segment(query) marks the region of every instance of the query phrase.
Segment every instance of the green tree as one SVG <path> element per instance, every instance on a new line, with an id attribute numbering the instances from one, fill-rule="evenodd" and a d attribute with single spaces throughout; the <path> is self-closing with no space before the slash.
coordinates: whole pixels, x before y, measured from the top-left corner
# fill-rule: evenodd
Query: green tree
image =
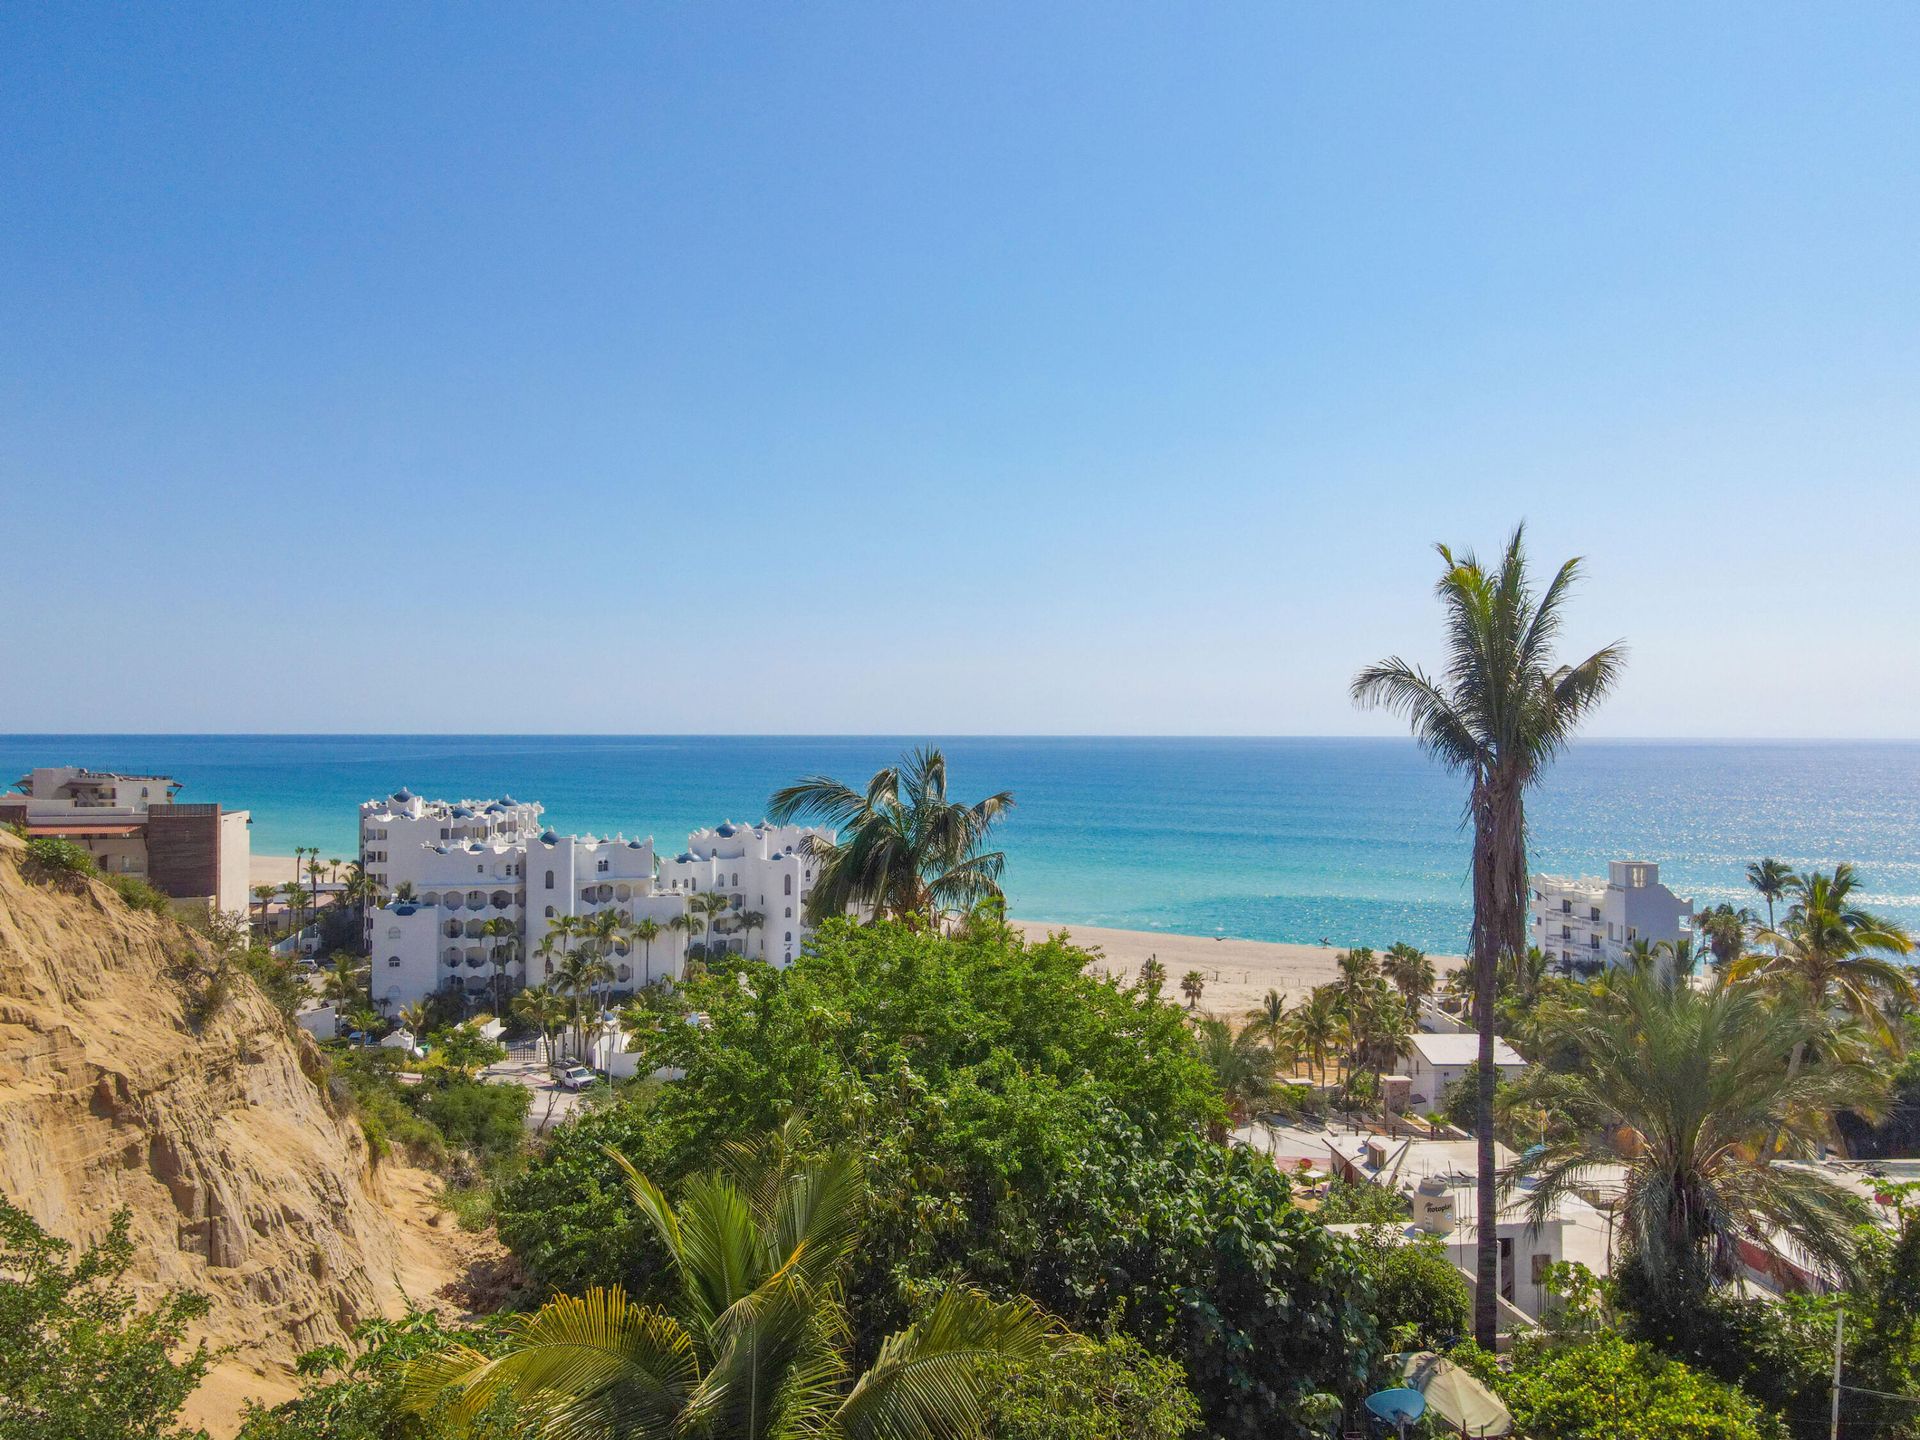
<path id="1" fill-rule="evenodd" d="M 450 1028 L 434 1037 L 432 1053 L 446 1069 L 464 1081 L 471 1081 L 482 1069 L 505 1058 L 507 1053 L 505 1047 L 483 1035 L 476 1024 L 462 1024 Z"/>
<path id="2" fill-rule="evenodd" d="M 1473 825 L 1471 952 L 1482 1093 L 1475 1127 L 1478 1144 L 1478 1214 L 1495 1214 L 1493 1076 L 1496 976 L 1501 956 L 1525 953 L 1527 882 L 1524 794 L 1613 686 L 1625 659 L 1621 646 L 1607 646 L 1572 666 L 1559 664 L 1552 650 L 1563 620 L 1562 606 L 1579 572 L 1579 561 L 1568 560 L 1537 597 L 1528 573 L 1523 527 L 1516 527 L 1498 565 L 1489 571 L 1471 553 L 1458 558 L 1444 545 L 1437 548 L 1445 566 L 1437 590 L 1446 613 L 1447 662 L 1441 679 L 1396 656 L 1362 670 L 1351 685 L 1355 702 L 1404 714 L 1423 749 L 1469 781 L 1468 813 Z M 1488 1350 L 1496 1343 L 1497 1237 L 1489 1225 L 1477 1237 L 1475 1339 Z"/>
<path id="3" fill-rule="evenodd" d="M 1277 1083 L 1280 1061 L 1252 1024 L 1236 1032 L 1229 1022 L 1215 1017 L 1202 1017 L 1194 1027 L 1199 1053 L 1218 1085 L 1232 1123 L 1244 1122 Z"/>
<path id="4" fill-rule="evenodd" d="M 0 1440 L 184 1440 L 205 1434 L 176 1424 L 179 1408 L 206 1375 L 213 1358 L 204 1344 L 187 1349 L 187 1329 L 208 1311 L 206 1298 L 173 1290 L 142 1304 L 126 1276 L 134 1260 L 127 1210 L 115 1214 L 104 1237 L 73 1256 L 73 1246 L 46 1234 L 26 1213 L 0 1197 Z"/>
<path id="5" fill-rule="evenodd" d="M 571 1014 L 571 1007 L 566 997 L 546 985 L 525 988 L 515 996 L 512 1007 L 515 1016 L 533 1027 L 544 1041 L 548 1064 L 556 1063 L 558 1057 L 557 1038 L 566 1027 Z"/>
<path id="6" fill-rule="evenodd" d="M 1471 1293 L 1465 1279 L 1438 1237 L 1423 1234 L 1407 1240 L 1402 1233 L 1403 1215 L 1394 1215 L 1363 1230 L 1356 1239 L 1356 1252 L 1370 1289 L 1368 1312 L 1386 1344 L 1397 1352 L 1414 1349 L 1444 1350 L 1461 1341 L 1471 1324 Z M 1396 1201 L 1383 1187 L 1368 1184 L 1364 1188 Z"/>
<path id="7" fill-rule="evenodd" d="M 1057 1329 L 1026 1302 L 997 1302 L 962 1286 L 947 1287 L 910 1325 L 882 1340 L 869 1367 L 855 1372 L 843 1295 L 860 1241 L 862 1184 L 858 1162 L 844 1149 L 813 1159 L 783 1153 L 777 1146 L 752 1155 L 729 1151 L 727 1169 L 688 1182 L 677 1206 L 650 1180 L 621 1159 L 631 1201 L 668 1256 L 676 1293 L 666 1308 L 636 1304 L 617 1288 L 558 1298 L 503 1327 L 503 1342 L 493 1354 L 460 1343 L 412 1365 L 409 1381 L 422 1409 L 450 1401 L 455 1417 L 484 1412 L 508 1397 L 522 1417 L 559 1433 L 637 1437 L 706 1434 L 744 1440 L 813 1436 L 868 1440 L 931 1440 L 976 1429 L 999 1365 L 1023 1368 L 1047 1362 L 1063 1345 Z"/>
<path id="8" fill-rule="evenodd" d="M 1284 1053 L 1288 1047 L 1288 1025 L 1289 1012 L 1283 992 L 1270 988 L 1259 1005 L 1248 1011 L 1244 1016 L 1249 1030 L 1278 1053 Z"/>
<path id="9" fill-rule="evenodd" d="M 1738 1390 L 1615 1334 L 1602 1334 L 1528 1355 L 1508 1374 L 1487 1367 L 1481 1374 L 1493 1384 L 1514 1417 L 1516 1432 L 1535 1440 L 1781 1440 L 1786 1440 L 1786 1428 Z"/>
<path id="10" fill-rule="evenodd" d="M 819 861 L 820 873 L 807 902 L 807 914 L 815 921 L 864 906 L 876 919 L 914 917 L 931 922 L 940 912 L 969 909 L 984 900 L 999 898 L 1004 855 L 984 849 L 993 825 L 1014 807 L 1012 792 L 1001 791 L 970 805 L 948 799 L 947 763 L 939 750 L 922 748 L 904 757 L 903 764 L 878 771 L 861 791 L 817 775 L 775 792 L 768 805 L 774 821 L 824 824 L 837 830 L 837 840 L 809 837 L 805 851 Z"/>
<path id="11" fill-rule="evenodd" d="M 1436 984 L 1436 969 L 1431 959 L 1424 952 L 1405 942 L 1397 942 L 1387 950 L 1382 965 L 1383 973 L 1403 999 L 1409 1016 L 1417 1016 L 1422 1001 L 1434 992 Z"/>
<path id="12" fill-rule="evenodd" d="M 1783 1232 L 1832 1275 L 1852 1272 L 1863 1208 L 1850 1193 L 1809 1168 L 1769 1165 L 1761 1151 L 1768 1134 L 1778 1134 L 1791 1152 L 1807 1150 L 1825 1132 L 1826 1117 L 1842 1107 L 1868 1108 L 1882 1083 L 1869 1066 L 1836 1060 L 1791 1074 L 1787 1061 L 1819 1022 L 1795 1007 L 1774 1007 L 1755 986 L 1722 986 L 1703 991 L 1647 970 L 1618 971 L 1566 1020 L 1566 1038 L 1579 1060 L 1568 1072 L 1528 1071 L 1519 1093 L 1565 1119 L 1565 1130 L 1518 1161 L 1513 1178 L 1533 1180 L 1526 1213 L 1541 1221 L 1598 1166 L 1624 1164 L 1626 1173 L 1618 1224 L 1626 1262 L 1653 1293 L 1690 1305 L 1740 1273 L 1739 1244 Z M 1623 1157 L 1613 1137 L 1623 1123 L 1641 1138 Z"/>
<path id="13" fill-rule="evenodd" d="M 1317 1079 L 1325 1085 L 1328 1055 L 1345 1041 L 1347 1030 L 1336 995 L 1329 985 L 1316 988 L 1301 1005 L 1295 1008 L 1289 1020 L 1289 1034 L 1296 1052 L 1313 1057 Z"/>
<path id="14" fill-rule="evenodd" d="M 1777 859 L 1765 858 L 1747 865 L 1747 882 L 1762 898 L 1767 907 L 1767 931 L 1772 932 L 1775 928 L 1775 904 L 1786 896 L 1788 884 L 1794 876 L 1791 867 Z"/>
<path id="15" fill-rule="evenodd" d="M 649 917 L 645 917 L 633 922 L 629 932 L 634 940 L 643 948 L 643 988 L 650 987 L 652 983 L 651 966 L 651 945 L 661 937 L 663 930 L 659 922 Z"/>
<path id="16" fill-rule="evenodd" d="M 514 921 L 501 916 L 488 918 L 482 926 L 482 935 L 487 943 L 487 957 L 494 970 L 494 1002 L 496 1014 L 504 1014 L 506 1006 L 506 999 L 503 988 L 506 969 L 514 957 L 514 943 L 518 934 L 518 928 Z"/>
<path id="17" fill-rule="evenodd" d="M 485 1162 L 518 1153 L 525 1141 L 525 1121 L 532 1099 L 532 1092 L 520 1084 L 484 1084 L 463 1079 L 451 1084 L 427 1088 L 419 1099 L 419 1113 L 437 1128 L 448 1143 L 473 1150 Z"/>
<path id="18" fill-rule="evenodd" d="M 1194 1008 L 1204 993 L 1206 978 L 1202 970 L 1192 969 L 1183 974 L 1180 983 L 1180 988 L 1190 1011 Z"/>
<path id="19" fill-rule="evenodd" d="M 95 862 L 85 849 L 71 841 L 55 837 L 43 836 L 27 840 L 22 870 L 28 879 L 60 888 L 77 891 L 84 888 L 86 880 L 98 874 Z"/>
<path id="20" fill-rule="evenodd" d="M 988 1404 L 984 1432 L 994 1440 L 1183 1440 L 1197 1430 L 1201 1413 L 1198 1404 L 1184 1383 L 1184 1371 L 1175 1361 L 1155 1356 L 1125 1334 L 1068 1350 L 1045 1367 L 1024 1370 L 1005 1377 Z"/>

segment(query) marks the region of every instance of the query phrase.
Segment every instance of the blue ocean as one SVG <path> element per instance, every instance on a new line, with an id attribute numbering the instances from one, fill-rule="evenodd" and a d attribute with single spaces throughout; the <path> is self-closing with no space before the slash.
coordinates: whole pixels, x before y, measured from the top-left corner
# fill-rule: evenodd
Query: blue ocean
<path id="1" fill-rule="evenodd" d="M 945 749 L 957 798 L 1009 788 L 1018 805 L 1001 832 L 1012 913 L 1030 919 L 1283 941 L 1387 944 L 1400 939 L 1443 952 L 1463 948 L 1468 916 L 1461 786 L 1404 739 L 930 738 Z M 274 855 L 315 844 L 325 857 L 353 857 L 357 802 L 402 787 L 442 797 L 510 795 L 542 802 L 560 830 L 655 837 L 660 849 L 676 849 L 690 830 L 726 819 L 757 820 L 774 788 L 815 772 L 858 783 L 920 739 L 873 737 L 235 736 L 0 735 L 5 782 L 41 763 L 158 771 L 184 781 L 183 800 L 212 800 L 252 811 L 254 851 Z M 1802 868 L 1854 861 L 1877 905 L 1920 929 L 1920 743 L 1584 741 L 1562 758 L 1530 801 L 1533 868 L 1598 875 L 1611 857 L 1657 859 L 1669 884 L 1702 903 L 1752 901 L 1742 879 L 1748 861 L 1769 854 Z"/>

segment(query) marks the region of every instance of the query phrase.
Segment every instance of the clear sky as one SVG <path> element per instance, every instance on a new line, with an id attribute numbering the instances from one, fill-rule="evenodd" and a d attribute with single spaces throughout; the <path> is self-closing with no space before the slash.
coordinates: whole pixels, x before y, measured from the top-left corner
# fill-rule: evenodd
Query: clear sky
<path id="1" fill-rule="evenodd" d="M 1600 734 L 1920 736 L 1920 6 L 1099 4 L 8 6 L 0 21 L 0 729 L 1387 733 L 1345 699 L 1352 670 L 1388 651 L 1435 657 L 1434 540 L 1491 547 L 1524 515 L 1540 558 L 1589 557 L 1569 644 L 1627 638 L 1635 657 Z"/>

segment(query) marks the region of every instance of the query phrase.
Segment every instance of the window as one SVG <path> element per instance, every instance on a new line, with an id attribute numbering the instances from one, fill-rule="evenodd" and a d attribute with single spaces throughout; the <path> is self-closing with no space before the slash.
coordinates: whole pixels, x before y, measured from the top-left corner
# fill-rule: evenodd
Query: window
<path id="1" fill-rule="evenodd" d="M 1572 903 L 1570 899 L 1562 899 L 1560 908 L 1563 914 L 1570 914 L 1572 911 Z"/>
<path id="2" fill-rule="evenodd" d="M 730 885 L 737 887 L 739 884 L 739 876 L 737 872 L 734 872 L 731 877 Z"/>
<path id="3" fill-rule="evenodd" d="M 484 874 L 485 866 L 484 868 L 484 863 L 476 863 L 476 873 Z"/>
<path id="4" fill-rule="evenodd" d="M 602 859 L 598 861 L 597 868 L 598 872 L 603 873 L 607 872 L 610 867 L 610 861 L 607 859 Z"/>
<path id="5" fill-rule="evenodd" d="M 400 938 L 402 933 L 400 927 L 395 926 L 388 929 L 388 938 L 392 939 L 396 939 Z"/>
<path id="6" fill-rule="evenodd" d="M 1531 1283 L 1537 1287 L 1545 1284 L 1547 1267 L 1552 1263 L 1551 1255 L 1543 1253 L 1534 1253 L 1531 1257 Z"/>
<path id="7" fill-rule="evenodd" d="M 790 896 L 793 892 L 793 878 L 790 872 L 784 878 L 784 893 Z"/>
<path id="8" fill-rule="evenodd" d="M 550 919 L 555 918 L 555 908 L 551 905 L 545 906 L 545 918 Z"/>
<path id="9" fill-rule="evenodd" d="M 1601 943 L 1600 936 L 1597 933 L 1590 935 L 1590 948 L 1596 950 L 1600 949 Z"/>
<path id="10" fill-rule="evenodd" d="M 402 962 L 398 956 L 391 956 L 387 962 L 390 968 L 399 968 Z"/>
<path id="11" fill-rule="evenodd" d="M 784 936 L 784 942 L 790 945 L 793 937 L 791 932 L 786 932 Z"/>
<path id="12" fill-rule="evenodd" d="M 554 888 L 555 882 L 555 878 L 554 871 L 550 869 L 545 872 L 545 888 L 550 890 Z"/>

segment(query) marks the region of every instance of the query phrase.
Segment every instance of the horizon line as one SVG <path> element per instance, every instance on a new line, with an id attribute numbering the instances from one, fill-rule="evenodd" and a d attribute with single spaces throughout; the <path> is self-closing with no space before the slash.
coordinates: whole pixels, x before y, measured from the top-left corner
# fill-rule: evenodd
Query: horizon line
<path id="1" fill-rule="evenodd" d="M 54 739 L 527 739 L 638 740 L 657 739 L 860 740 L 911 741 L 935 738 L 945 741 L 1009 740 L 1274 741 L 1348 741 L 1419 744 L 1414 736 L 1403 734 L 1236 732 L 1069 732 L 787 731 L 515 731 L 511 730 L 297 731 L 293 730 L 215 731 L 169 730 L 53 730 L 0 732 L 0 742 Z M 1578 737 L 1569 744 L 1920 744 L 1920 735 L 1595 735 Z"/>

